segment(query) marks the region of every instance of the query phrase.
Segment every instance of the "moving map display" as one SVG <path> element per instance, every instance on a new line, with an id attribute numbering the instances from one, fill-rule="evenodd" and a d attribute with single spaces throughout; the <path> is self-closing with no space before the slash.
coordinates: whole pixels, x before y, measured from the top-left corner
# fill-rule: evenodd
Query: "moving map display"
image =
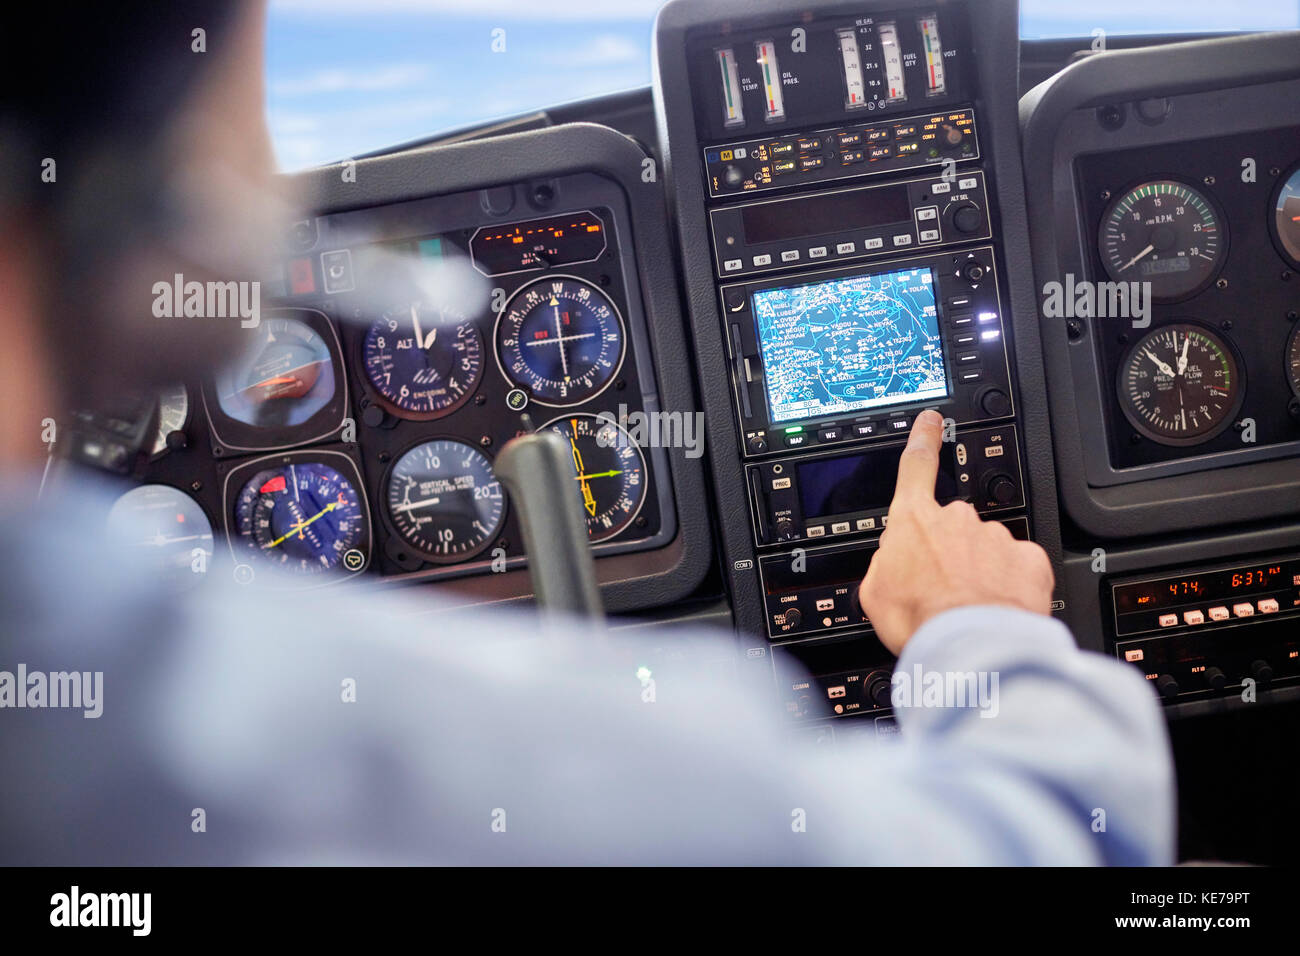
<path id="1" fill-rule="evenodd" d="M 764 369 L 766 394 L 773 424 L 808 419 L 904 403 L 947 398 L 948 391 L 931 269 L 925 267 L 754 291 L 752 299 Z"/>

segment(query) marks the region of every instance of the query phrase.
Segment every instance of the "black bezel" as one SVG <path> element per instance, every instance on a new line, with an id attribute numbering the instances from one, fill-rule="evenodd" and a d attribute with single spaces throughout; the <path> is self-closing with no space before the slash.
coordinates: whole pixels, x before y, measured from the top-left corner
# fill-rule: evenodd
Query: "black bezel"
<path id="1" fill-rule="evenodd" d="M 1287 251 L 1282 239 L 1278 224 L 1278 204 L 1282 191 L 1292 179 L 1296 179 L 1300 187 L 1300 160 L 1293 164 L 1279 176 L 1278 181 L 1271 192 L 1267 216 L 1270 235 L 1279 254 L 1288 265 L 1300 270 L 1300 257 L 1293 256 Z"/>
<path id="2" fill-rule="evenodd" d="M 325 406 L 300 425 L 281 427 L 258 427 L 241 422 L 226 414 L 220 406 L 214 379 L 210 376 L 203 381 L 201 390 L 204 408 L 213 440 L 213 455 L 219 458 L 251 452 L 266 452 L 325 442 L 336 436 L 345 427 L 349 401 L 348 377 L 344 362 L 341 338 L 333 321 L 321 309 L 299 306 L 277 306 L 263 314 L 261 322 L 277 319 L 293 319 L 309 326 L 322 338 L 329 353 L 335 384 L 334 395 Z"/>
<path id="3" fill-rule="evenodd" d="M 396 418 L 414 422 L 431 422 L 447 417 L 462 408 L 479 392 L 487 375 L 488 343 L 479 317 L 466 317 L 459 324 L 472 326 L 479 339 L 481 359 L 481 368 L 471 387 L 451 405 L 433 412 L 419 412 L 403 408 L 382 394 L 370 375 L 365 346 L 373 325 L 383 319 L 381 315 L 368 322 L 357 336 L 352 351 L 356 363 L 357 377 L 368 400 Z"/>
<path id="4" fill-rule="evenodd" d="M 628 343 L 628 328 L 621 310 L 610 295 L 590 280 L 570 273 L 549 272 L 519 285 L 504 303 L 496 315 L 491 334 L 491 347 L 499 372 L 510 387 L 520 389 L 528 395 L 530 402 L 544 407 L 562 409 L 575 407 L 591 401 L 603 394 L 619 376 L 626 358 Z M 614 315 L 619 331 L 619 356 L 606 380 L 594 391 L 563 402 L 548 401 L 538 397 L 528 383 L 515 380 L 507 370 L 501 354 L 500 333 L 504 320 L 517 299 L 534 286 L 544 282 L 558 281 L 573 281 L 589 288 L 605 301 Z"/>
<path id="5" fill-rule="evenodd" d="M 502 486 L 502 511 L 497 526 L 480 545 L 469 551 L 451 558 L 426 551 L 416 545 L 400 531 L 391 513 L 389 494 L 392 479 L 397 466 L 405 457 L 418 448 L 437 442 L 448 442 L 468 448 L 481 456 L 488 462 L 489 468 L 495 479 L 494 457 L 484 449 L 469 444 L 459 437 L 444 434 L 424 436 L 404 448 L 401 453 L 394 456 L 393 460 L 384 471 L 379 488 L 382 495 L 382 506 L 380 513 L 389 537 L 390 546 L 403 547 L 422 561 L 439 566 L 453 566 L 470 562 L 480 555 L 500 539 L 506 528 L 509 517 L 510 504 L 508 495 Z"/>
<path id="6" fill-rule="evenodd" d="M 1144 437 L 1158 444 L 1174 447 L 1191 447 L 1211 441 L 1233 424 L 1244 402 L 1247 386 L 1244 363 L 1234 344 L 1223 335 L 1204 323 L 1191 319 L 1181 317 L 1148 329 L 1126 350 L 1117 367 L 1115 374 L 1115 389 L 1118 406 L 1131 427 Z M 1176 326 L 1192 326 L 1220 345 L 1234 364 L 1234 371 L 1238 380 L 1229 410 L 1222 421 L 1211 430 L 1192 438 L 1172 438 L 1154 433 L 1133 414 L 1127 397 L 1123 390 L 1123 376 L 1136 350 L 1152 336 Z"/>
<path id="7" fill-rule="evenodd" d="M 222 502 L 222 516 L 228 552 L 234 566 L 249 565 L 256 572 L 258 565 L 242 560 L 243 556 L 237 549 L 235 540 L 238 536 L 235 507 L 239 494 L 251 476 L 261 470 L 302 462 L 322 464 L 337 471 L 353 484 L 359 499 L 363 528 L 362 541 L 358 545 L 366 560 L 354 570 L 339 566 L 317 575 L 296 575 L 291 572 L 276 574 L 275 579 L 296 591 L 342 583 L 364 573 L 373 561 L 374 536 L 368 496 L 359 465 L 353 454 L 339 446 L 303 449 L 262 455 L 241 462 L 224 475 L 221 494 Z"/>

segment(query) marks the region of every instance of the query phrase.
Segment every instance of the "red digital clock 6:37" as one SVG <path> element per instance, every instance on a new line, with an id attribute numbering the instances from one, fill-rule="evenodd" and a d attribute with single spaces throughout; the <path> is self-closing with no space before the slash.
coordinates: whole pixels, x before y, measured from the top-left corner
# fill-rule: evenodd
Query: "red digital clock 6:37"
<path id="1" fill-rule="evenodd" d="M 1248 588 L 1269 588 L 1280 582 L 1283 567 L 1277 566 L 1236 572 L 1232 574 L 1230 585 L 1233 589 Z"/>

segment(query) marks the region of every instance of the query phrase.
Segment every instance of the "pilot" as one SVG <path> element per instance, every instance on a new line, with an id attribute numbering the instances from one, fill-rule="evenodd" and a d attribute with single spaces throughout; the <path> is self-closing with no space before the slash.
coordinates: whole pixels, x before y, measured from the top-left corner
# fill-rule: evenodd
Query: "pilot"
<path id="1" fill-rule="evenodd" d="M 58 3 L 31 6 L 29 36 L 58 38 L 58 56 L 7 59 L 0 124 L 0 324 L 6 365 L 0 379 L 0 723 L 0 864 L 377 863 L 720 863 L 1167 864 L 1173 859 L 1173 787 L 1168 741 L 1156 699 L 1134 669 L 1078 649 L 1066 627 L 1048 616 L 1054 574 L 1044 552 L 958 502 L 941 507 L 933 498 L 941 435 L 937 413 L 919 415 L 900 463 L 890 523 L 859 594 L 883 644 L 896 655 L 897 735 L 844 738 L 828 751 L 776 724 L 773 688 L 741 688 L 713 664 L 734 654 L 732 636 L 682 627 L 593 634 L 580 619 L 555 626 L 518 611 L 454 608 L 430 589 L 378 590 L 359 584 L 288 595 L 211 576 L 191 592 L 172 594 L 103 531 L 111 480 L 75 474 L 37 497 L 48 466 L 48 425 L 129 385 L 155 386 L 214 368 L 241 340 L 237 321 L 153 318 L 148 302 L 159 279 L 257 276 L 249 258 L 282 210 L 273 200 L 262 85 L 263 5 L 182 1 L 101 5 L 66 14 Z M 977 693 L 957 701 L 947 692 L 974 674 Z M 58 674 L 83 676 L 76 701 Z"/>

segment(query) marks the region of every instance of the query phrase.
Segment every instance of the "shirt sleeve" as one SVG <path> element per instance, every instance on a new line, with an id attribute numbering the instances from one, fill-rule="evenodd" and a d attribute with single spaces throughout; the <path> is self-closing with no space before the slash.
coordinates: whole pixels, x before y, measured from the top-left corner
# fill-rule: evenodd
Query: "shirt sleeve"
<path id="1" fill-rule="evenodd" d="M 878 829 L 891 843 L 884 853 L 898 861 L 910 854 L 916 862 L 965 861 L 981 863 L 1167 865 L 1174 861 L 1174 773 L 1162 712 L 1149 686 L 1131 666 L 1077 648 L 1067 628 L 1053 619 L 1006 607 L 984 606 L 951 610 L 928 621 L 906 646 L 895 669 L 893 702 L 901 732 L 898 744 L 882 761 L 890 779 L 875 788 L 881 811 L 897 826 L 929 818 L 931 833 L 921 848 L 885 825 Z"/>

